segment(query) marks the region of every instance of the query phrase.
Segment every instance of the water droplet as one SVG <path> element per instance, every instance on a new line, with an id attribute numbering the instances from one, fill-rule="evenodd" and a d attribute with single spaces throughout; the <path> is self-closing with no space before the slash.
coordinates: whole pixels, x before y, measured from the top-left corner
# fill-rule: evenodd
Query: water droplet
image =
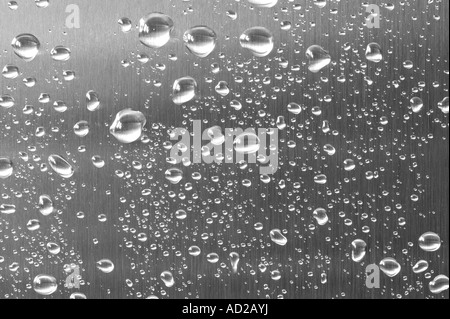
<path id="1" fill-rule="evenodd" d="M 322 226 L 326 225 L 327 224 L 329 220 L 326 210 L 322 208 L 319 208 L 314 211 L 313 216 L 316 220 L 319 225 Z"/>
<path id="2" fill-rule="evenodd" d="M 383 60 L 383 56 L 381 47 L 379 44 L 375 43 L 371 43 L 367 46 L 366 53 L 366 57 L 369 61 L 377 63 L 381 62 Z"/>
<path id="3" fill-rule="evenodd" d="M 96 264 L 97 269 L 106 274 L 112 273 L 115 267 L 112 261 L 108 259 L 103 259 L 99 261 Z"/>
<path id="4" fill-rule="evenodd" d="M 4 108 L 10 108 L 14 106 L 15 105 L 15 101 L 13 97 L 9 95 L 5 94 L 5 95 L 0 96 L 0 106 Z"/>
<path id="5" fill-rule="evenodd" d="M 0 157 L 0 179 L 5 179 L 10 177 L 13 173 L 13 162 L 8 158 L 4 157 Z"/>
<path id="6" fill-rule="evenodd" d="M 167 288 L 169 288 L 173 287 L 175 283 L 174 278 L 172 273 L 168 271 L 163 271 L 165 272 L 161 273 L 161 279 L 164 283 Z"/>
<path id="7" fill-rule="evenodd" d="M 47 296 L 51 295 L 56 291 L 58 287 L 57 283 L 56 278 L 55 278 L 51 276 L 42 274 L 43 275 L 40 275 L 36 276 L 33 282 L 33 287 L 36 293 L 40 295 Z"/>
<path id="8" fill-rule="evenodd" d="M 427 252 L 434 252 L 440 249 L 441 245 L 441 240 L 438 234 L 432 232 L 428 232 L 424 234 L 419 238 L 419 245 L 421 249 Z"/>
<path id="9" fill-rule="evenodd" d="M 128 18 L 120 18 L 118 22 L 121 28 L 121 30 L 123 33 L 127 33 L 131 31 L 132 27 L 132 21 Z"/>
<path id="10" fill-rule="evenodd" d="M 143 130 L 146 124 L 146 119 L 142 112 L 126 109 L 121 111 L 117 114 L 115 119 L 110 128 L 110 132 L 120 143 L 129 144 L 135 142 L 141 138 Z"/>
<path id="11" fill-rule="evenodd" d="M 62 62 L 67 61 L 69 60 L 71 55 L 71 51 L 67 48 L 63 46 L 58 46 L 54 48 L 53 48 L 50 53 L 53 60 Z"/>
<path id="12" fill-rule="evenodd" d="M 179 169 L 175 168 L 171 168 L 166 171 L 165 174 L 166 179 L 173 184 L 177 184 L 182 180 L 183 176 L 183 172 Z"/>
<path id="13" fill-rule="evenodd" d="M 48 159 L 48 162 L 50 166 L 53 170 L 55 172 L 60 176 L 67 179 L 72 177 L 74 173 L 74 169 L 73 168 L 68 162 L 68 161 L 61 156 L 59 155 L 50 155 Z"/>
<path id="14" fill-rule="evenodd" d="M 99 109 L 100 107 L 100 99 L 98 95 L 95 91 L 93 91 L 91 90 L 87 92 L 86 97 L 86 101 L 87 109 L 92 112 L 93 112 Z"/>
<path id="15" fill-rule="evenodd" d="M 411 108 L 414 113 L 418 113 L 423 109 L 424 105 L 423 100 L 421 98 L 417 97 L 413 97 L 410 101 L 411 104 Z"/>
<path id="16" fill-rule="evenodd" d="M 79 137 L 84 137 L 88 135 L 89 133 L 90 128 L 89 125 L 87 121 L 80 121 L 74 125 L 74 133 Z"/>
<path id="17" fill-rule="evenodd" d="M 401 266 L 400 265 L 395 259 L 391 258 L 384 258 L 380 263 L 380 268 L 386 275 L 390 277 L 394 277 L 398 275 L 399 274 L 401 270 Z"/>
<path id="18" fill-rule="evenodd" d="M 364 240 L 359 239 L 352 241 L 352 257 L 353 261 L 358 263 L 360 262 L 365 258 L 366 254 L 366 249 L 367 245 Z"/>
<path id="19" fill-rule="evenodd" d="M 249 3 L 258 7 L 269 8 L 273 7 L 277 4 L 278 0 L 247 0 Z"/>
<path id="20" fill-rule="evenodd" d="M 53 213 L 54 209 L 53 205 L 53 201 L 51 200 L 50 196 L 46 195 L 41 195 L 39 198 L 39 211 L 42 215 L 47 216 Z"/>
<path id="21" fill-rule="evenodd" d="M 244 49 L 248 49 L 254 56 L 259 57 L 264 57 L 270 54 L 274 48 L 274 40 L 273 36 L 270 31 L 263 27 L 254 27 L 248 29 L 241 35 L 240 40 L 240 44 Z"/>
<path id="22" fill-rule="evenodd" d="M 429 267 L 429 263 L 427 261 L 423 260 L 422 260 L 418 262 L 413 266 L 413 272 L 417 274 L 425 272 Z"/>
<path id="23" fill-rule="evenodd" d="M 231 253 L 230 254 L 230 260 L 232 268 L 233 273 L 237 273 L 238 271 L 238 266 L 240 259 L 239 253 L 233 252 Z"/>
<path id="24" fill-rule="evenodd" d="M 323 68 L 327 67 L 331 62 L 331 57 L 327 51 L 320 46 L 316 45 L 313 45 L 308 48 L 306 52 L 306 55 L 309 61 L 309 66 L 308 68 L 310 72 L 316 73 L 320 72 Z"/>
<path id="25" fill-rule="evenodd" d="M 18 67 L 13 65 L 7 65 L 3 68 L 2 72 L 2 76 L 7 79 L 14 79 L 18 77 L 20 72 L 19 71 Z"/>
<path id="26" fill-rule="evenodd" d="M 153 48 L 158 48 L 162 47 L 169 42 L 174 25 L 172 19 L 168 16 L 162 13 L 151 13 L 144 17 L 140 20 L 139 33 L 139 38 L 142 44 L 148 47 Z"/>
<path id="27" fill-rule="evenodd" d="M 38 39 L 34 35 L 30 34 L 20 34 L 13 39 L 11 44 L 16 55 L 20 58 L 27 62 L 30 62 L 35 59 L 35 58 L 39 52 L 40 47 L 40 43 Z"/>
<path id="28" fill-rule="evenodd" d="M 438 275 L 434 280 L 430 282 L 429 287 L 430 291 L 434 294 L 439 294 L 449 289 L 449 279 L 447 276 L 443 275 Z"/>
<path id="29" fill-rule="evenodd" d="M 282 234 L 281 230 L 277 229 L 275 229 L 270 232 L 270 234 L 271 240 L 276 244 L 281 246 L 285 246 L 287 243 L 287 238 Z"/>
<path id="30" fill-rule="evenodd" d="M 175 80 L 173 87 L 173 95 L 172 99 L 175 104 L 180 105 L 187 103 L 195 98 L 197 91 L 197 84 L 196 80 L 191 77 L 183 77 Z"/>
<path id="31" fill-rule="evenodd" d="M 197 56 L 202 58 L 206 57 L 212 53 L 216 46 L 217 36 L 215 32 L 211 29 L 205 26 L 196 26 L 186 31 L 183 37 L 186 46 L 190 52 Z"/>

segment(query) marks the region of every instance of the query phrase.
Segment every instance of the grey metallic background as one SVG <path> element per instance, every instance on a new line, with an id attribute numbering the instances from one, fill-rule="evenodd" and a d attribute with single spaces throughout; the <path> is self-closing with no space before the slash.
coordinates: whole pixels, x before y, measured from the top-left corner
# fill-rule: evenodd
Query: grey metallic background
<path id="1" fill-rule="evenodd" d="M 289 1 L 281 0 L 275 8 L 250 10 L 245 1 L 221 0 L 164 1 L 150 0 L 56 0 L 46 9 L 38 9 L 33 1 L 19 1 L 18 11 L 9 11 L 6 0 L 0 0 L 0 67 L 10 63 L 18 66 L 24 75 L 13 81 L 0 78 L 0 93 L 14 95 L 16 106 L 11 109 L 0 109 L 0 156 L 10 157 L 15 163 L 15 175 L 7 180 L 0 180 L 0 193 L 10 197 L 1 201 L 15 204 L 18 211 L 12 216 L 0 216 L 0 255 L 6 258 L 0 266 L 0 298 L 41 298 L 29 286 L 36 275 L 44 273 L 55 276 L 60 286 L 53 298 L 68 298 L 73 291 L 64 288 L 64 264 L 82 262 L 84 286 L 79 290 L 91 298 L 131 298 L 155 295 L 161 298 L 275 298 L 281 294 L 286 298 L 394 298 L 398 294 L 406 298 L 448 298 L 448 292 L 436 296 L 429 293 L 428 282 L 437 275 L 449 275 L 449 174 L 448 115 L 444 116 L 436 106 L 448 93 L 448 59 L 449 1 L 427 5 L 427 1 L 390 1 L 397 6 L 392 12 L 383 9 L 381 28 L 370 30 L 362 26 L 364 15 L 363 1 L 330 1 L 322 11 L 306 0 Z M 313 148 L 298 140 L 296 150 L 281 146 L 284 162 L 295 160 L 314 169 L 283 176 L 283 167 L 270 186 L 246 188 L 239 183 L 223 193 L 227 179 L 240 181 L 246 177 L 258 181 L 256 170 L 247 176 L 235 167 L 183 168 L 186 177 L 199 170 L 206 179 L 193 186 L 200 198 L 193 204 L 195 217 L 180 224 L 169 217 L 180 206 L 167 197 L 167 191 L 183 192 L 183 186 L 163 186 L 167 154 L 160 145 L 169 138 L 161 135 L 170 127 L 186 126 L 184 115 L 192 119 L 208 119 L 210 126 L 235 127 L 228 109 L 220 109 L 230 101 L 218 99 L 213 88 L 219 80 L 228 80 L 232 92 L 241 92 L 242 98 L 258 99 L 259 91 L 277 95 L 277 100 L 260 98 L 273 119 L 282 114 L 289 118 L 285 105 L 292 101 L 311 107 L 321 104 L 325 113 L 302 131 L 304 136 L 314 136 L 314 144 L 321 145 L 332 142 L 338 151 L 333 159 L 315 160 Z M 252 93 L 250 84 L 238 85 L 232 80 L 236 63 L 255 60 L 239 46 L 238 37 L 247 27 L 264 26 L 273 32 L 277 48 L 283 47 L 284 51 L 259 60 L 262 66 L 252 71 L 262 77 L 290 71 L 280 70 L 276 58 L 283 57 L 292 65 L 300 64 L 302 69 L 293 76 L 306 79 L 301 83 L 286 84 L 286 79 L 271 84 L 284 89 L 277 94 L 268 87 Z M 349 79 L 359 65 L 334 66 L 317 75 L 308 74 L 304 52 L 309 45 L 319 44 L 328 50 L 337 63 L 344 55 L 342 44 L 349 42 L 361 52 L 373 40 L 391 51 L 382 63 L 366 70 L 376 83 L 369 89 L 360 76 L 343 85 L 336 82 L 337 75 L 346 74 Z M 136 28 L 129 34 L 121 33 L 117 20 L 128 16 L 136 26 L 140 18 L 150 12 L 165 12 L 175 21 L 175 35 L 169 44 L 159 50 L 151 50 L 139 44 Z M 143 111 L 147 117 L 151 144 L 118 145 L 109 134 L 109 126 L 117 112 L 128 107 Z M 180 38 L 188 27 L 202 24 L 209 26 L 218 34 L 218 46 L 210 58 L 198 59 L 188 53 Z M 191 112 L 173 104 L 170 97 L 173 80 L 188 75 L 200 80 L 199 111 Z M 383 290 L 369 290 L 365 288 L 364 270 L 366 265 L 393 256 L 404 266 L 401 274 L 394 279 L 382 278 Z M 32 63 L 25 63 L 15 56 L 9 43 L 19 33 L 32 33 L 41 40 L 41 53 Z M 72 183 L 39 171 L 39 164 L 55 153 L 67 156 L 77 168 Z M 145 208 L 151 209 L 150 234 L 168 227 L 167 238 L 150 235 L 148 243 L 138 243 L 123 225 L 140 228 L 134 216 Z M 334 207 L 329 210 L 332 229 L 319 228 L 312 234 L 307 232 L 312 208 L 325 206 L 330 202 L 325 193 L 340 187 L 342 195 L 333 196 Z M 39 216 L 35 205 L 41 194 L 51 194 L 60 213 L 50 218 L 41 218 L 41 228 L 37 234 L 28 232 L 25 223 Z M 285 247 L 269 247 L 231 248 L 255 237 L 269 243 L 268 233 L 273 228 L 288 229 L 289 244 Z M 304 181 L 298 205 L 308 199 L 298 214 L 285 214 L 293 199 L 275 186 L 280 178 Z M 218 252 L 228 268 L 228 253 L 234 250 L 241 253 L 241 272 L 234 276 L 226 267 L 219 278 L 214 276 L 220 267 L 206 262 L 207 252 Z M 347 176 L 339 165 L 348 157 L 347 150 L 363 155 L 370 163 L 354 172 L 358 182 L 341 185 L 337 183 Z M 428 85 L 421 93 L 426 105 L 423 116 L 404 121 L 411 90 L 422 80 Z M 155 159 L 153 166 L 125 181 L 113 176 L 116 169 L 127 170 L 132 160 L 141 159 L 144 152 Z M 429 230 L 440 234 L 444 246 L 436 253 L 424 253 L 417 245 L 418 236 Z M 207 225 L 199 212 L 201 208 L 231 211 L 235 219 L 224 224 Z M 358 238 L 366 240 L 370 248 L 364 266 L 354 263 L 349 256 L 351 241 Z M 65 7 L 74 2 L 81 8 L 81 29 L 67 29 Z M 42 92 L 49 93 L 53 100 L 63 100 L 71 107 L 65 114 L 53 112 L 51 105 L 40 106 L 37 99 Z M 397 110 L 385 132 L 379 137 L 376 127 L 357 117 L 366 109 L 372 122 Z M 73 56 L 66 63 L 55 63 L 48 54 L 55 45 L 67 45 Z M 355 217 L 365 212 L 378 218 L 376 223 L 368 223 L 356 217 L 350 230 L 337 215 L 342 210 Z M 102 109 L 94 114 L 85 108 L 85 93 L 94 89 L 101 97 Z M 388 89 L 387 84 L 405 74 L 401 64 L 408 59 L 414 61 L 414 71 L 408 73 L 399 90 Z M 410 266 L 422 258 L 430 262 L 431 279 L 413 274 Z M 90 121 L 91 133 L 82 140 L 73 135 L 73 125 L 80 120 Z M 97 271 L 95 262 L 103 258 L 110 258 L 117 268 L 107 275 Z M 171 268 L 178 283 L 170 289 L 163 286 L 158 274 Z M 323 163 L 329 164 L 327 189 L 313 183 L 313 173 L 324 172 Z M 18 157 L 22 150 L 41 157 L 32 171 Z M 330 120 L 332 127 L 342 133 L 339 138 L 319 133 L 322 119 Z M 39 243 L 61 242 L 62 252 L 56 257 L 51 257 Z M 364 176 L 366 170 L 378 170 L 383 165 L 387 170 L 378 180 L 369 182 Z M 186 253 L 194 237 L 203 251 L 201 257 L 193 258 Z M 21 109 L 26 103 L 42 109 L 41 116 L 25 116 Z M 149 197 L 141 201 L 141 180 L 147 180 L 147 186 L 156 183 Z M 103 169 L 96 169 L 89 158 L 100 154 L 107 162 Z M 242 126 L 253 127 L 257 107 L 252 106 Z M 34 88 L 25 88 L 20 79 L 34 75 L 39 81 Z M 62 81 L 62 70 L 75 70 L 77 77 L 72 83 Z M 263 255 L 272 263 L 264 275 L 256 269 Z M 383 207 L 400 202 L 403 206 L 397 215 L 384 211 Z M 288 32 L 280 30 L 280 22 L 287 20 L 299 25 Z M 345 196 L 364 203 L 351 209 L 342 203 Z M 135 55 L 146 52 L 152 61 L 141 67 Z M 227 173 L 215 190 L 209 177 Z M 281 281 L 271 281 L 269 269 L 282 271 Z M 46 138 L 35 137 L 34 132 L 39 125 L 46 127 Z M 411 136 L 426 137 L 430 132 L 434 136 L 421 146 Z M 222 72 L 213 76 L 209 67 L 214 62 L 221 64 Z M 333 95 L 334 102 L 328 105 L 316 98 L 329 94 Z M 264 220 L 264 234 L 253 229 L 252 224 Z M 237 11 L 238 19 L 232 22 L 225 14 L 227 10 Z M 7 267 L 14 262 L 20 263 L 20 270 L 13 274 Z M 204 232 L 219 234 L 204 242 L 199 237 Z M 407 226 L 399 229 L 397 218 L 407 216 Z M 326 269 L 328 281 L 325 285 L 320 282 L 321 269 Z M 315 89 L 320 76 L 327 76 L 331 80 Z M 394 155 L 389 158 L 378 148 L 384 144 Z M 155 69 L 155 63 L 165 63 L 167 68 L 163 73 Z M 370 234 L 362 234 L 361 227 L 367 224 L 372 228 Z M 216 243 L 220 236 L 229 250 L 225 251 Z M 409 200 L 412 193 L 421 193 L 419 202 Z M 144 80 L 159 80 L 163 84 L 158 88 Z M 107 223 L 98 222 L 99 213 L 108 215 Z M 76 219 L 78 210 L 87 213 L 84 220 Z M 120 62 L 126 59 L 134 64 L 124 69 Z M 176 62 L 168 61 L 169 53 L 179 56 Z M 115 152 L 123 154 L 123 161 L 114 160 Z M 77 153 L 80 145 L 86 145 L 87 153 Z M 151 130 L 153 123 L 159 123 L 165 128 Z M 380 196 L 384 188 L 392 192 L 388 197 Z M 215 78 L 210 85 L 204 81 L 206 75 Z M 347 106 L 358 105 L 347 117 Z M 168 216 L 155 219 L 155 210 Z M 295 3 L 303 5 L 300 11 L 291 9 Z M 207 203 L 216 198 L 223 198 L 220 204 Z M 133 241 L 135 248 L 126 248 L 126 241 Z M 249 275 L 249 265 L 256 270 L 257 275 Z M 261 67 L 270 64 L 272 69 L 266 73 Z M 431 86 L 435 80 L 441 84 L 437 90 Z M 51 127 L 59 127 L 59 133 L 51 133 Z M 158 245 L 156 250 L 148 249 L 152 243 Z M 133 281 L 133 287 L 127 286 L 126 279 Z M 448 125 L 442 128 L 435 118 Z M 161 207 L 155 208 L 154 201 L 160 201 Z M 305 93 L 314 95 L 313 99 L 305 98 Z M 174 251 L 181 251 L 183 257 L 177 257 Z M 36 152 L 29 151 L 29 146 L 36 146 Z M 375 152 L 363 152 L 372 146 Z M 217 105 L 212 111 L 207 103 Z M 285 139 L 295 139 L 294 132 Z M 338 8 L 337 16 L 329 11 Z M 375 100 L 381 107 L 372 107 Z M 371 0 L 380 5 L 385 1 Z M 439 22 L 432 15 L 440 15 Z"/>

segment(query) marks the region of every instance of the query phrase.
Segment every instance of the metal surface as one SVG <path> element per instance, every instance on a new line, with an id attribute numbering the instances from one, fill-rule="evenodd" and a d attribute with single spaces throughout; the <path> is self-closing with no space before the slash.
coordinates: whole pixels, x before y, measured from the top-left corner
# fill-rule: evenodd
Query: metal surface
<path id="1" fill-rule="evenodd" d="M 218 298 L 448 298 L 448 292 L 432 295 L 427 284 L 439 274 L 448 275 L 449 245 L 449 171 L 448 118 L 436 105 L 448 95 L 448 1 L 391 1 L 396 9 L 382 8 L 381 29 L 368 29 L 363 25 L 366 14 L 362 1 L 329 1 L 321 10 L 311 1 L 281 1 L 273 8 L 250 8 L 247 1 L 65 0 L 51 1 L 47 8 L 38 8 L 33 1 L 19 1 L 19 9 L 11 10 L 0 0 L 0 67 L 10 63 L 19 67 L 21 75 L 13 81 L 0 77 L 0 94 L 10 94 L 16 100 L 13 109 L 0 108 L 0 157 L 8 157 L 14 162 L 14 176 L 0 180 L 1 204 L 15 204 L 17 213 L 0 217 L 0 298 L 43 298 L 33 290 L 33 279 L 41 273 L 56 277 L 59 288 L 50 298 L 68 298 L 75 290 L 65 288 L 64 264 L 80 264 L 83 283 L 79 291 L 92 298 Z M 280 133 L 280 169 L 269 184 L 262 183 L 256 166 L 241 170 L 238 165 L 177 165 L 185 172 L 182 183 L 173 186 L 164 178 L 169 154 L 163 147 L 169 128 L 191 127 L 189 120 L 205 120 L 204 128 L 216 125 L 226 128 L 273 127 L 279 115 L 292 123 Z M 150 143 L 119 144 L 108 131 L 117 112 L 126 108 L 145 113 Z M 144 47 L 138 40 L 138 19 L 150 12 L 164 12 L 176 23 L 171 42 L 157 50 Z M 218 46 L 209 57 L 201 59 L 187 51 L 182 40 L 183 32 L 194 25 L 207 25 L 218 34 Z M 251 26 L 264 26 L 273 33 L 276 47 L 268 57 L 257 59 L 239 45 L 239 35 Z M 382 276 L 382 290 L 365 288 L 365 266 L 393 256 L 402 266 L 402 272 L 394 278 Z M 198 80 L 200 91 L 195 102 L 179 107 L 171 99 L 173 81 L 183 76 L 191 76 Z M 41 41 L 41 50 L 34 62 L 20 61 L 11 48 L 11 40 L 20 33 L 32 33 Z M 306 48 L 317 43 L 331 53 L 333 64 L 316 75 L 307 70 Z M 52 154 L 64 155 L 75 168 L 74 177 L 66 181 L 50 170 L 42 173 L 39 167 Z M 438 252 L 428 253 L 419 248 L 418 238 L 429 230 L 440 235 L 443 244 Z M 364 58 L 364 51 L 369 42 L 377 42 L 383 49 L 384 61 L 375 65 Z M 351 244 L 356 238 L 365 240 L 368 247 L 364 263 L 354 263 L 351 257 Z M 74 2 L 80 9 L 80 29 L 66 28 L 66 7 Z M 53 199 L 57 212 L 45 218 L 37 210 L 38 198 L 45 193 Z M 66 62 L 53 62 L 49 51 L 59 44 L 71 48 L 71 58 Z M 86 93 L 92 89 L 100 95 L 101 109 L 93 113 L 86 109 Z M 82 119 L 90 123 L 90 134 L 83 139 L 73 134 L 73 125 Z M 326 207 L 331 222 L 319 227 L 312 216 L 317 207 Z M 269 234 L 272 229 L 286 230 L 287 246 L 274 245 Z M 409 111 L 409 100 L 416 95 L 422 98 L 426 107 L 419 115 Z M 109 275 L 98 271 L 96 262 L 105 258 L 112 260 L 116 268 Z M 422 258 L 430 263 L 428 274 L 413 274 L 412 266 Z M 231 94 L 223 99 L 214 90 L 219 81 L 228 81 Z M 129 34 L 121 32 L 117 21 L 125 16 L 132 20 L 134 28 Z M 174 274 L 175 285 L 168 289 L 161 280 L 160 273 L 169 270 Z M 305 106 L 299 116 L 290 115 L 285 106 L 292 101 Z M 229 253 L 240 253 L 239 273 L 231 272 Z M 65 101 L 70 108 L 64 113 L 55 112 L 51 104 L 58 100 Z M 345 172 L 342 162 L 352 157 L 358 165 L 353 172 Z M 26 228 L 29 219 L 40 219 L 41 229 L 32 233 Z M 49 254 L 45 245 L 56 241 L 62 248 L 57 256 Z M 245 105 L 240 113 L 230 109 L 229 102 L 236 98 Z M 75 70 L 77 79 L 67 83 L 63 78 L 63 70 Z M 38 82 L 32 89 L 24 86 L 21 79 L 34 76 Z M 107 163 L 99 170 L 90 159 L 99 154 Z M 188 219 L 181 221 L 173 217 L 179 208 L 188 210 Z M 188 248 L 196 244 L 203 250 L 199 257 L 189 256 Z M 327 185 L 314 184 L 314 175 L 327 174 Z M 332 144 L 338 152 L 332 157 L 322 151 L 325 144 Z M 338 134 L 325 133 L 320 129 L 325 119 Z M 150 60 L 145 66 L 136 60 L 139 53 L 148 53 Z M 213 252 L 220 255 L 219 263 L 211 265 L 206 256 Z M 52 96 L 48 105 L 37 102 L 41 92 Z M 33 104 L 35 113 L 27 116 L 21 108 Z M 130 171 L 130 177 L 117 178 L 115 170 Z M 289 32 L 279 28 L 282 21 L 293 23 Z M 412 71 L 402 67 L 406 59 L 415 63 Z M 45 127 L 46 136 L 36 137 L 36 128 Z M 228 10 L 236 11 L 238 18 L 232 21 L 226 14 Z M 322 108 L 321 116 L 312 115 L 314 105 Z M 199 182 L 190 177 L 194 171 L 203 174 Z M 142 171 L 132 167 L 135 160 L 145 165 Z M 379 173 L 378 178 L 367 180 L 368 171 Z M 138 233 L 148 234 L 147 242 L 137 240 Z M 221 72 L 212 73 L 211 64 L 218 63 Z M 19 152 L 29 153 L 28 163 L 21 159 Z M 263 222 L 264 230 L 256 231 L 253 224 Z M 275 269 L 281 272 L 281 280 L 272 279 Z M 237 75 L 245 77 L 242 85 L 233 81 Z M 241 184 L 246 178 L 253 182 L 249 189 Z M 388 125 L 380 125 L 381 116 L 389 117 Z M 268 269 L 263 273 L 258 266 L 266 261 Z M 165 71 L 157 70 L 156 63 L 166 64 Z M 80 210 L 87 215 L 83 220 L 75 216 Z M 399 217 L 406 218 L 406 226 L 399 226 Z M 145 208 L 151 212 L 147 219 L 141 214 Z M 128 60 L 132 65 L 123 68 L 121 60 Z M 297 142 L 295 148 L 286 147 L 290 140 Z M 78 152 L 79 145 L 86 146 L 86 153 Z M 20 266 L 15 272 L 10 269 L 14 262 Z M 350 227 L 345 224 L 346 217 L 354 221 Z M 280 65 L 284 58 L 289 64 L 286 69 Z M 344 75 L 347 81 L 340 84 L 338 76 Z M 326 273 L 327 283 L 321 282 L 321 274 Z M 271 79 L 270 85 L 263 84 L 265 76 Z M 381 6 L 384 1 L 374 0 L 370 2 Z M 286 181 L 286 188 L 280 187 L 280 180 Z M 105 213 L 107 222 L 98 220 Z M 374 81 L 370 86 L 364 75 Z M 265 109 L 265 118 L 257 113 Z M 344 51 L 346 42 L 352 47 Z M 418 201 L 410 199 L 416 193 Z"/>

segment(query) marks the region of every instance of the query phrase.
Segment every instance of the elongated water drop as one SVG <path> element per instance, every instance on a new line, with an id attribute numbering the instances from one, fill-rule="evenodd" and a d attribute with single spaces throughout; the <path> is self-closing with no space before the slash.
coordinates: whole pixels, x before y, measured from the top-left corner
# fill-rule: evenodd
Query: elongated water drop
<path id="1" fill-rule="evenodd" d="M 277 229 L 275 229 L 270 232 L 270 234 L 271 240 L 276 244 L 280 246 L 285 246 L 287 243 L 287 238 L 282 234 L 281 230 Z"/>
<path id="2" fill-rule="evenodd" d="M 380 268 L 386 275 L 390 277 L 394 277 L 398 275 L 400 272 L 402 268 L 398 262 L 395 259 L 391 258 L 384 258 L 380 263 Z"/>
<path id="3" fill-rule="evenodd" d="M 71 164 L 63 157 L 59 155 L 50 155 L 48 159 L 48 163 L 55 173 L 56 173 L 60 176 L 67 179 L 72 177 L 74 173 L 74 170 Z"/>
<path id="4" fill-rule="evenodd" d="M 197 83 L 195 79 L 191 77 L 187 76 L 188 77 L 183 77 L 176 80 L 173 85 L 173 94 L 172 99 L 175 104 L 180 105 L 187 103 L 195 98 L 197 91 Z"/>
<path id="5" fill-rule="evenodd" d="M 264 57 L 270 54 L 274 48 L 274 40 L 273 36 L 269 30 L 263 27 L 254 27 L 248 29 L 241 35 L 240 40 L 240 44 L 244 49 L 248 49 L 254 56 L 259 57 Z"/>
<path id="6" fill-rule="evenodd" d="M 308 66 L 309 71 L 314 72 L 312 73 L 317 73 L 319 72 L 326 67 L 331 63 L 331 57 L 327 51 L 320 46 L 318 45 L 313 45 L 308 48 L 306 52 L 306 55 L 309 61 L 309 68 Z"/>

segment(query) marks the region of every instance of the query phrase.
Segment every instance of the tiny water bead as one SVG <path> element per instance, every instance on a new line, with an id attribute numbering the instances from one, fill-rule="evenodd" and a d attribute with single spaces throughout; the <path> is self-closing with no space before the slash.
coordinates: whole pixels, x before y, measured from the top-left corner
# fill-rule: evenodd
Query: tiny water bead
<path id="1" fill-rule="evenodd" d="M 249 50 L 254 56 L 259 57 L 263 57 L 267 56 L 271 53 L 274 48 L 274 38 L 271 32 L 267 29 L 263 27 L 253 27 L 248 29 L 241 35 L 240 40 L 240 45 L 245 49 Z"/>
<path id="2" fill-rule="evenodd" d="M 36 276 L 33 281 L 33 288 L 37 294 L 44 296 L 49 296 L 56 292 L 58 287 L 58 285 L 55 277 L 43 274 Z"/>
<path id="3" fill-rule="evenodd" d="M 110 132 L 120 143 L 127 144 L 133 143 L 140 139 L 142 135 L 144 128 L 146 124 L 146 119 L 143 113 L 129 109 L 126 109 L 121 111 L 116 115 L 115 119 L 110 128 Z"/>
<path id="4" fill-rule="evenodd" d="M 441 239 L 439 235 L 435 233 L 431 232 L 428 232 L 424 234 L 419 238 L 419 245 L 421 249 L 427 252 L 433 252 L 438 251 L 441 247 Z"/>
<path id="5" fill-rule="evenodd" d="M 217 39 L 217 35 L 213 30 L 206 26 L 197 26 L 187 30 L 184 34 L 183 39 L 186 46 L 191 53 L 198 57 L 203 58 L 207 57 L 213 52 L 216 46 Z"/>
<path id="6" fill-rule="evenodd" d="M 331 63 L 331 57 L 328 52 L 320 46 L 316 45 L 313 45 L 308 48 L 306 52 L 306 55 L 309 61 L 309 65 L 308 69 L 313 73 L 317 73 L 319 72 L 326 67 Z"/>
<path id="7" fill-rule="evenodd" d="M 167 44 L 170 40 L 172 31 L 174 27 L 174 23 L 170 17 L 162 13 L 151 13 L 141 19 L 139 25 L 139 38 L 141 43 L 150 48 L 154 48 L 155 49 L 160 48 Z"/>
<path id="8" fill-rule="evenodd" d="M 14 52 L 18 57 L 27 62 L 31 62 L 38 55 L 40 47 L 40 43 L 38 39 L 32 34 L 25 33 L 17 36 L 13 39 L 11 44 L 13 48 Z"/>

